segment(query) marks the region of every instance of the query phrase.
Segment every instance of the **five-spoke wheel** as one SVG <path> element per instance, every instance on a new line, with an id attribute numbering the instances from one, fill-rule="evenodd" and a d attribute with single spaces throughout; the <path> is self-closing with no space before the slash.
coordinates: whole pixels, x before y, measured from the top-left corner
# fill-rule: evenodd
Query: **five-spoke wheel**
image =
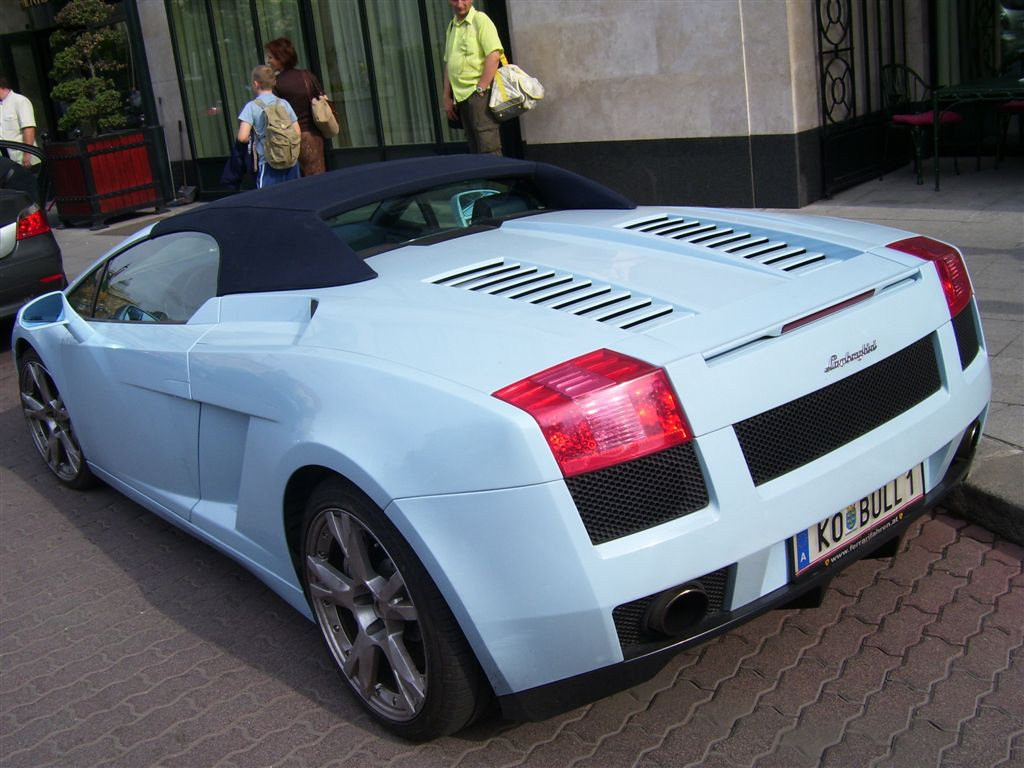
<path id="1" fill-rule="evenodd" d="M 314 493 L 307 507 L 303 552 L 303 574 L 309 600 L 329 650 L 343 676 L 365 706 L 380 722 L 406 738 L 430 738 L 457 730 L 475 719 L 486 692 L 481 672 L 459 628 L 428 574 L 392 524 L 370 501 L 338 479 L 326 480 Z"/>
<path id="2" fill-rule="evenodd" d="M 49 373 L 36 353 L 30 349 L 22 355 L 19 361 L 19 384 L 22 408 L 30 434 L 37 449 L 50 470 L 64 483 L 72 488 L 83 489 L 95 484 L 96 480 L 85 463 L 82 451 L 76 438 L 69 414 L 57 387 Z"/>

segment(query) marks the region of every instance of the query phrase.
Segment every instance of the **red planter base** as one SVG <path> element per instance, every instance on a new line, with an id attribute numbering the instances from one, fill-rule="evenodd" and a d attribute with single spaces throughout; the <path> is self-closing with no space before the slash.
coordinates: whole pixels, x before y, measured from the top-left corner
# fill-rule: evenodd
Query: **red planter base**
<path id="1" fill-rule="evenodd" d="M 65 224 L 90 223 L 93 229 L 104 228 L 109 219 L 125 213 L 152 207 L 159 211 L 166 210 L 155 170 L 155 152 L 150 132 L 150 128 L 111 133 L 87 139 L 47 144 L 45 148 L 54 184 L 59 219 Z"/>

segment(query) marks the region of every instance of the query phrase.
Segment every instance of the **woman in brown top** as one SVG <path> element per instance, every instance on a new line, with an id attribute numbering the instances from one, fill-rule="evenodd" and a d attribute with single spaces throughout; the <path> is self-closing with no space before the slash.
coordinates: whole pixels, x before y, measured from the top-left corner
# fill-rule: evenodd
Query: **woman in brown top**
<path id="1" fill-rule="evenodd" d="M 301 132 L 301 140 L 299 160 L 300 170 L 303 177 L 325 172 L 325 153 L 324 140 L 312 120 L 311 100 L 323 91 L 315 75 L 310 71 L 296 68 L 297 55 L 290 39 L 282 37 L 272 40 L 265 45 L 265 63 L 277 72 L 277 83 L 273 93 L 289 102 L 296 113 Z"/>

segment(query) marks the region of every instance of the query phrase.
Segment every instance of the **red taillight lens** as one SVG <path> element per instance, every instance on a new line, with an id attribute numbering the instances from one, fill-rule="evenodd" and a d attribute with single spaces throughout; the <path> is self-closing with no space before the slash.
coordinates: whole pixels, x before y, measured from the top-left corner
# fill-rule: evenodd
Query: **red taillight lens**
<path id="1" fill-rule="evenodd" d="M 951 317 L 955 317 L 970 301 L 972 294 L 971 286 L 966 267 L 960 253 L 953 247 L 941 242 L 922 236 L 917 236 L 889 244 L 887 247 L 933 262 L 937 270 L 943 289 Z"/>
<path id="2" fill-rule="evenodd" d="M 555 366 L 496 391 L 493 395 L 527 412 L 537 421 L 565 477 L 589 472 L 636 458 L 682 443 L 692 438 L 692 433 L 665 372 L 644 362 L 605 349 L 601 349 Z"/>
<path id="3" fill-rule="evenodd" d="M 35 204 L 23 210 L 19 217 L 16 232 L 16 240 L 22 240 L 45 233 L 50 231 L 50 227 L 44 214 Z"/>

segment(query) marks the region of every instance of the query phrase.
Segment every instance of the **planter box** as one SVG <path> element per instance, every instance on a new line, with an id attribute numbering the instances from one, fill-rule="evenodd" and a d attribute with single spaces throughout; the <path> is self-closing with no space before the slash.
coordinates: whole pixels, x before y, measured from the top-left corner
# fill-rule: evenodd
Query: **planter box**
<path id="1" fill-rule="evenodd" d="M 119 215 L 146 208 L 166 210 L 155 165 L 156 155 L 152 131 L 160 129 L 157 125 L 145 128 L 110 133 L 86 139 L 46 144 L 45 148 L 53 181 L 58 215 L 63 224 L 90 223 L 93 229 L 105 228 L 107 220 Z"/>

